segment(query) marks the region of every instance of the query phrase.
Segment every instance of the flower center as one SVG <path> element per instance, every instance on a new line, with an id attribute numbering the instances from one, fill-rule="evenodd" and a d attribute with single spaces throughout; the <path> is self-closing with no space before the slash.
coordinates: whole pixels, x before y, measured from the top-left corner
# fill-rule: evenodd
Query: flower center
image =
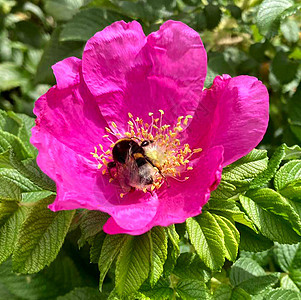
<path id="1" fill-rule="evenodd" d="M 151 192 L 160 188 L 165 182 L 168 186 L 168 176 L 180 181 L 186 181 L 189 177 L 180 178 L 182 173 L 192 170 L 194 168 L 189 164 L 191 156 L 195 153 L 201 152 L 202 148 L 191 149 L 188 143 L 181 144 L 179 136 L 187 125 L 192 116 L 188 115 L 178 117 L 176 125 L 172 127 L 171 125 L 163 124 L 163 118 L 164 114 L 163 110 L 159 110 L 160 114 L 160 118 L 155 118 L 153 113 L 149 113 L 151 123 L 146 123 L 139 117 L 134 118 L 132 114 L 128 113 L 129 118 L 128 125 L 128 131 L 121 133 L 114 122 L 111 123 L 112 129 L 106 127 L 107 135 L 102 136 L 111 143 L 111 149 L 104 150 L 104 148 L 100 143 L 99 148 L 94 146 L 94 152 L 91 153 L 98 163 L 98 168 L 102 170 L 103 175 L 110 174 L 110 183 L 114 180 L 118 180 L 121 187 L 125 193 L 135 189 Z M 116 143 L 110 138 L 114 136 L 118 139 Z M 123 197 L 124 193 L 119 196 Z"/>

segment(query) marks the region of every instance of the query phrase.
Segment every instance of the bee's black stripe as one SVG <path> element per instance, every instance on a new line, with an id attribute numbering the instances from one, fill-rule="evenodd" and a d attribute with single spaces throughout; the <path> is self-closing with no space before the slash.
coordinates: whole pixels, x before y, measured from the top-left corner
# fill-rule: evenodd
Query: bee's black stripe
<path id="1" fill-rule="evenodd" d="M 147 163 L 147 161 L 144 157 L 140 157 L 136 159 L 135 159 L 137 166 L 140 167 Z"/>

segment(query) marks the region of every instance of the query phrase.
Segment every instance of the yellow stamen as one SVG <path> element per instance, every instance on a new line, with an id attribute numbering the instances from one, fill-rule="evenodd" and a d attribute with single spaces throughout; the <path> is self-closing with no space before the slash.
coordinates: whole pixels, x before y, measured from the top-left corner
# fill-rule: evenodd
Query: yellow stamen
<path id="1" fill-rule="evenodd" d="M 195 148 L 194 150 L 193 148 L 193 153 L 197 153 L 202 152 L 202 148 Z"/>
<path id="2" fill-rule="evenodd" d="M 150 123 L 146 123 L 140 118 L 129 113 L 128 114 L 129 119 L 127 123 L 129 131 L 125 132 L 119 129 L 115 122 L 111 122 L 111 128 L 114 128 L 114 132 L 106 126 L 105 130 L 110 134 L 116 137 L 117 139 L 126 137 L 132 139 L 139 144 L 145 140 L 153 141 L 149 146 L 144 148 L 145 154 L 150 160 L 154 166 L 153 181 L 151 185 L 138 187 L 141 190 L 146 193 L 159 189 L 163 184 L 167 182 L 166 178 L 171 177 L 181 182 L 189 179 L 188 175 L 184 180 L 180 178 L 182 172 L 187 172 L 193 170 L 193 167 L 189 165 L 191 158 L 194 154 L 202 151 L 202 148 L 191 149 L 188 143 L 182 145 L 180 136 L 188 122 L 193 117 L 190 115 L 177 117 L 177 122 L 173 127 L 169 124 L 163 124 L 164 111 L 159 109 L 160 117 L 156 119 L 151 111 L 148 115 L 151 119 Z M 108 170 L 108 163 L 113 161 L 112 154 L 112 149 L 116 144 L 110 137 L 107 133 L 103 138 L 106 144 L 110 142 L 110 149 L 104 149 L 103 145 L 99 143 L 98 147 L 94 147 L 94 152 L 90 152 L 97 162 L 97 168 L 100 169 L 103 175 L 108 177 L 110 184 L 114 179 L 121 180 L 117 171 L 112 174 Z M 121 193 L 119 197 L 123 198 L 126 193 Z M 109 178 L 110 175 L 115 178 Z"/>

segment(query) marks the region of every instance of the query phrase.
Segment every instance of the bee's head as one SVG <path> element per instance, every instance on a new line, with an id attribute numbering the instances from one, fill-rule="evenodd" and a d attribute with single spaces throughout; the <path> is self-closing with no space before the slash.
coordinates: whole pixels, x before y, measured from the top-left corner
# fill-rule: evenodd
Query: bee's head
<path id="1" fill-rule="evenodd" d="M 145 147 L 149 145 L 155 141 L 151 140 L 145 140 L 143 141 L 142 142 L 140 146 L 142 147 Z"/>

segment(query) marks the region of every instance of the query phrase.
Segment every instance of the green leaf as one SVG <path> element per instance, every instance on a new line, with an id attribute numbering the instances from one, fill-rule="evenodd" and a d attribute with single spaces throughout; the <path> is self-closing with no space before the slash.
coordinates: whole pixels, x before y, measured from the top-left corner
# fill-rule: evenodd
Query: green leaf
<path id="1" fill-rule="evenodd" d="M 250 300 L 252 299 L 250 295 L 243 289 L 238 287 L 237 287 L 232 290 L 231 300 Z"/>
<path id="2" fill-rule="evenodd" d="M 216 300 L 251 300 L 251 296 L 244 290 L 238 287 L 233 288 L 233 290 L 229 285 L 221 284 L 216 290 L 213 295 L 213 299 Z"/>
<path id="3" fill-rule="evenodd" d="M 20 173 L 28 178 L 34 183 L 42 189 L 51 191 L 56 192 L 56 185 L 54 181 L 53 181 L 44 173 L 41 170 L 38 166 L 35 159 L 28 159 L 22 162 L 22 164 L 15 161 L 13 163 L 15 168 L 17 168 Z M 11 162 L 13 158 L 11 156 Z"/>
<path id="4" fill-rule="evenodd" d="M 93 263 L 98 263 L 100 258 L 101 252 L 106 235 L 102 230 L 100 233 L 96 234 L 93 238 L 92 244 L 90 250 L 90 262 Z"/>
<path id="5" fill-rule="evenodd" d="M 19 298 L 10 292 L 8 288 L 3 284 L 0 281 L 0 299 L 5 299 L 16 300 L 20 300 L 20 298 Z"/>
<path id="6" fill-rule="evenodd" d="M 267 168 L 260 173 L 251 183 L 249 189 L 254 189 L 262 187 L 266 185 L 274 176 L 286 154 L 287 146 L 283 143 L 281 146 L 277 148 L 268 162 Z"/>
<path id="7" fill-rule="evenodd" d="M 109 216 L 105 213 L 100 211 L 92 211 L 88 210 L 83 213 L 83 216 L 80 223 L 81 234 L 82 234 L 78 244 L 82 245 L 89 238 L 94 236 L 101 231 L 102 231 L 103 226 L 106 222 L 107 221 Z"/>
<path id="8" fill-rule="evenodd" d="M 121 13 L 130 17 L 133 19 L 140 19 L 148 23 L 155 23 L 163 19 L 167 19 L 171 17 L 172 13 L 171 11 L 175 5 L 175 1 L 165 0 L 158 1 L 156 0 L 150 0 L 146 1 L 142 0 L 134 1 L 115 1 L 114 4 L 118 5 L 119 9 Z"/>
<path id="9" fill-rule="evenodd" d="M 276 260 L 281 269 L 285 272 L 289 272 L 290 270 L 297 269 L 301 269 L 301 245 L 300 243 L 298 244 L 289 245 L 285 244 L 276 244 L 273 250 Z"/>
<path id="10" fill-rule="evenodd" d="M 172 273 L 175 266 L 177 262 L 177 260 L 180 254 L 179 246 L 176 247 L 171 241 L 172 240 L 168 239 L 167 258 L 164 265 L 164 277 L 168 277 Z"/>
<path id="11" fill-rule="evenodd" d="M 128 236 L 120 251 L 116 264 L 116 291 L 121 295 L 128 295 L 138 290 L 149 274 L 150 266 L 150 238 L 148 233 L 140 236 Z"/>
<path id="12" fill-rule="evenodd" d="M 223 232 L 224 238 L 224 248 L 225 256 L 228 260 L 233 261 L 235 261 L 236 257 L 237 257 L 239 241 L 240 238 L 239 233 L 235 226 L 231 221 L 224 217 L 213 214 L 212 214 L 218 223 Z"/>
<path id="13" fill-rule="evenodd" d="M 20 139 L 26 151 L 23 150 L 23 153 L 25 153 L 25 158 L 26 158 L 28 153 L 30 157 L 36 157 L 37 153 L 37 149 L 30 143 L 31 132 L 31 128 L 35 125 L 34 119 L 26 115 L 22 114 L 17 114 L 11 111 L 5 112 L 0 110 L 0 129 L 17 137 Z M 18 149 L 15 149 L 15 152 L 18 152 Z M 12 149 L 14 144 L 11 144 Z M 21 158 L 24 158 L 22 155 Z"/>
<path id="14" fill-rule="evenodd" d="M 209 89 L 212 84 L 215 77 L 219 74 L 225 74 L 234 75 L 235 73 L 233 66 L 226 61 L 224 55 L 220 53 L 214 53 L 210 55 L 210 51 L 208 54 L 208 70 L 204 86 Z M 204 20 L 205 22 L 203 23 L 206 23 L 206 19 Z"/>
<path id="15" fill-rule="evenodd" d="M 256 230 L 256 229 L 251 221 L 245 213 L 239 209 L 237 205 L 235 200 L 229 199 L 228 200 L 211 198 L 203 209 L 204 210 L 209 210 L 209 212 L 217 214 L 225 217 L 238 223 L 245 225 L 254 230 Z"/>
<path id="16" fill-rule="evenodd" d="M 72 289 L 83 284 L 80 274 L 73 261 L 69 257 L 60 254 L 54 262 L 48 267 L 36 274 L 28 275 L 16 274 L 12 272 L 11 260 L 4 262 L 0 267 L 0 287 L 5 286 L 7 290 L 19 300 L 24 299 L 56 299 L 57 296 L 62 295 L 68 292 Z M 2 295 L 0 290 L 0 299 L 7 299 L 1 297 Z M 6 298 L 10 300 L 15 298 Z"/>
<path id="17" fill-rule="evenodd" d="M 298 270 L 296 269 L 292 270 L 290 273 L 290 277 L 298 288 L 299 288 L 300 291 L 301 289 L 301 271 L 299 268 Z"/>
<path id="18" fill-rule="evenodd" d="M 295 79 L 298 69 L 299 65 L 296 61 L 288 59 L 288 54 L 282 51 L 278 51 L 273 60 L 271 64 L 271 70 L 272 74 L 276 77 L 279 82 L 283 84 L 286 84 L 290 82 Z"/>
<path id="19" fill-rule="evenodd" d="M 297 13 L 300 9 L 301 11 L 301 3 L 296 3 L 284 11 L 281 15 L 281 19 L 284 20 L 288 17 L 293 15 Z"/>
<path id="20" fill-rule="evenodd" d="M 64 27 L 60 35 L 60 41 L 82 41 L 86 42 L 90 38 L 97 32 L 100 31 L 109 25 L 116 21 L 124 19 L 124 16 L 113 12 L 108 11 L 98 8 L 87 8 L 89 9 L 82 10 L 71 19 Z"/>
<path id="21" fill-rule="evenodd" d="M 216 190 L 212 191 L 210 199 L 223 200 L 227 200 L 238 195 L 242 190 L 238 188 L 233 184 L 222 179 Z"/>
<path id="22" fill-rule="evenodd" d="M 299 292 L 300 292 L 300 291 L 297 286 L 289 276 L 290 275 L 286 275 L 282 277 L 280 282 L 280 286 L 283 288 L 287 290 L 293 290 Z"/>
<path id="23" fill-rule="evenodd" d="M 255 193 L 251 196 L 255 197 L 256 203 L 250 197 L 240 196 L 240 200 L 243 207 L 246 211 L 249 216 L 258 228 L 262 234 L 273 241 L 276 241 L 280 243 L 288 243 L 290 244 L 298 242 L 300 239 L 299 235 L 292 229 L 292 224 L 296 223 L 297 228 L 298 226 L 298 217 L 295 212 L 290 205 L 287 205 L 286 201 L 281 198 L 277 195 L 273 194 L 277 192 L 272 191 L 271 202 L 269 198 L 264 198 L 265 193 L 255 191 Z M 277 207 L 277 211 L 272 207 L 274 203 Z M 271 192 L 267 192 L 266 196 L 270 196 Z M 287 218 L 293 218 L 288 221 Z M 283 207 L 284 211 L 281 211 Z M 266 210 L 266 208 L 270 210 Z M 259 206 L 262 205 L 263 207 Z"/>
<path id="24" fill-rule="evenodd" d="M 167 236 L 163 227 L 153 227 L 150 233 L 151 252 L 150 255 L 151 255 L 150 276 L 150 283 L 153 287 L 160 278 L 163 272 L 164 266 L 164 264 L 167 258 L 167 245 L 168 243 Z"/>
<path id="25" fill-rule="evenodd" d="M 235 5 L 233 5 L 229 4 L 228 6 L 227 4 L 227 8 L 230 12 L 232 17 L 236 19 L 240 19 L 241 17 L 242 12 L 241 8 Z"/>
<path id="26" fill-rule="evenodd" d="M 37 191 L 42 190 L 30 180 L 27 178 L 23 176 L 15 169 L 0 168 L 0 177 L 1 177 L 8 180 L 8 181 L 12 182 L 16 185 L 23 191 L 28 192 L 33 191 Z M 1 153 L 0 155 L 0 162 L 1 160 Z"/>
<path id="27" fill-rule="evenodd" d="M 39 26 L 34 22 L 33 22 L 27 19 L 20 21 L 15 24 L 15 38 L 22 43 L 34 48 L 39 48 L 43 47 L 43 43 L 45 39 L 45 35 L 43 35 L 43 33 L 40 26 Z"/>
<path id="28" fill-rule="evenodd" d="M 293 160 L 283 165 L 276 174 L 274 180 L 274 185 L 277 191 L 278 191 L 284 196 L 291 199 L 297 198 L 295 199 L 301 201 L 301 160 Z"/>
<path id="29" fill-rule="evenodd" d="M 17 114 L 13 112 L 7 112 L 8 117 L 12 119 L 16 122 L 18 123 L 18 129 L 16 133 L 16 134 L 23 143 L 27 151 L 30 155 L 30 156 L 35 158 L 36 157 L 38 152 L 36 148 L 30 143 L 31 131 L 32 127 L 36 126 L 35 125 L 35 119 L 28 116 L 24 114 Z"/>
<path id="30" fill-rule="evenodd" d="M 273 253 L 272 252 L 273 248 L 267 250 L 259 252 L 241 251 L 240 253 L 240 257 L 242 258 L 246 257 L 251 259 L 257 262 L 260 266 L 265 267 L 268 265 L 273 257 Z"/>
<path id="31" fill-rule="evenodd" d="M 227 181 L 227 182 L 243 184 L 244 183 L 250 183 L 256 176 L 262 172 L 267 169 L 268 162 L 267 151 L 255 149 L 247 155 L 232 164 L 224 169 L 223 176 L 223 180 Z"/>
<path id="32" fill-rule="evenodd" d="M 247 192 L 246 196 L 250 198 L 257 204 L 262 208 L 269 212 L 281 217 L 290 223 L 295 231 L 301 236 L 301 220 L 298 214 L 290 204 L 287 200 L 278 193 L 271 189 L 265 188 L 263 189 L 254 190 Z"/>
<path id="33" fill-rule="evenodd" d="M 203 212 L 199 217 L 195 218 L 190 218 L 186 220 L 188 234 L 191 242 L 203 262 L 212 270 L 220 270 L 224 263 L 225 258 L 224 247 L 224 236 L 223 232 L 218 223 L 212 215 L 208 212 Z"/>
<path id="34" fill-rule="evenodd" d="M 18 233 L 25 218 L 27 213 L 27 207 L 20 207 L 17 203 L 13 202 L 5 202 L 0 204 L 0 264 L 6 260 L 12 253 L 15 247 L 16 241 L 17 241 Z"/>
<path id="35" fill-rule="evenodd" d="M 53 65 L 57 62 L 66 58 L 72 56 L 80 57 L 82 52 L 83 46 L 82 42 L 72 42 L 74 41 L 66 42 L 60 42 L 59 39 L 61 31 L 60 26 L 53 31 L 51 38 L 46 46 L 39 64 L 37 70 L 35 79 L 36 83 L 54 83 L 54 78 L 51 67 Z M 61 1 L 57 0 L 55 1 Z M 78 0 L 76 1 L 82 1 Z"/>
<path id="36" fill-rule="evenodd" d="M 12 182 L 7 180 L 7 179 L 0 177 L 0 201 L 21 201 L 21 191 L 19 187 L 15 184 Z"/>
<path id="37" fill-rule="evenodd" d="M 248 258 L 241 258 L 235 262 L 231 268 L 230 277 L 230 281 L 233 286 L 242 288 L 246 291 L 251 294 L 256 294 L 268 287 L 276 283 L 279 278 L 279 274 L 275 273 L 267 275 L 262 267 L 257 263 L 253 260 Z"/>
<path id="38" fill-rule="evenodd" d="M 24 160 L 31 157 L 31 154 L 27 152 L 27 151 L 23 143 L 19 138 L 12 134 L 4 131 L 0 131 L 0 151 L 1 155 L 2 155 L 8 151 L 13 150 L 17 159 L 20 160 Z M 2 167 L 1 160 L 0 162 L 0 167 Z"/>
<path id="39" fill-rule="evenodd" d="M 214 291 L 213 295 L 213 299 L 216 300 L 227 300 L 231 299 L 232 289 L 229 284 L 222 284 L 217 287 L 218 288 Z"/>
<path id="40" fill-rule="evenodd" d="M 211 193 L 211 199 L 228 199 L 233 197 L 240 193 L 244 192 L 248 189 L 250 184 L 252 184 L 252 180 L 267 169 L 268 163 L 267 151 L 254 149 L 254 150 L 244 157 L 223 169 L 222 179 L 220 184 L 216 190 Z"/>
<path id="41" fill-rule="evenodd" d="M 194 279 L 207 282 L 211 277 L 211 273 L 200 259 L 200 257 L 195 253 L 182 253 L 179 257 L 177 261 L 177 263 L 172 273 L 182 279 Z"/>
<path id="42" fill-rule="evenodd" d="M 219 6 L 217 5 L 209 4 L 204 7 L 204 13 L 206 17 L 207 28 L 210 30 L 215 28 L 219 23 L 221 19 L 222 13 L 222 12 Z"/>
<path id="43" fill-rule="evenodd" d="M 232 266 L 231 269 L 230 278 L 231 284 L 235 286 L 239 286 L 241 283 L 246 281 L 255 277 L 267 275 L 266 274 L 264 270 L 258 263 L 251 259 L 244 257 L 246 258 L 241 258 L 236 261 Z"/>
<path id="44" fill-rule="evenodd" d="M 141 290 L 142 294 L 149 298 L 153 300 L 164 300 L 171 299 L 172 295 L 173 297 L 174 292 L 172 288 L 170 288 L 170 281 L 167 279 L 163 279 L 161 278 L 153 288 L 152 287 L 143 285 L 141 288 Z"/>
<path id="45" fill-rule="evenodd" d="M 171 241 L 174 247 L 179 250 L 179 245 L 180 239 L 179 241 L 179 236 L 175 228 L 175 225 L 170 225 L 170 226 L 166 228 L 168 236 L 168 237 Z"/>
<path id="46" fill-rule="evenodd" d="M 301 147 L 297 145 L 296 145 L 289 147 L 288 146 L 284 144 L 285 146 L 285 155 L 284 160 L 288 160 L 301 158 Z"/>
<path id="47" fill-rule="evenodd" d="M 0 91 L 5 91 L 18 87 L 26 81 L 26 72 L 21 68 L 15 64 L 10 62 L 0 63 L 0 79 L 1 77 L 0 86 Z"/>
<path id="48" fill-rule="evenodd" d="M 297 22 L 293 20 L 289 19 L 282 22 L 282 24 L 280 26 L 281 31 L 284 37 L 288 42 L 293 43 L 298 42 L 299 38 L 299 27 Z"/>
<path id="49" fill-rule="evenodd" d="M 288 103 L 288 113 L 289 117 L 288 121 L 290 125 L 290 128 L 298 140 L 301 141 L 301 126 L 300 122 L 301 116 L 301 104 L 300 100 L 301 92 L 301 85 L 299 82 L 299 84 L 296 91 L 293 96 Z M 296 157 L 299 158 L 301 157 Z"/>
<path id="50" fill-rule="evenodd" d="M 102 287 L 103 281 L 111 265 L 119 253 L 124 244 L 127 240 L 128 237 L 125 235 L 106 235 L 105 239 L 104 240 L 99 259 L 98 263 L 98 267 L 100 272 L 99 286 L 99 290 L 102 291 Z"/>
<path id="51" fill-rule="evenodd" d="M 19 124 L 13 119 L 9 117 L 7 112 L 0 109 L 0 128 L 2 131 L 6 131 L 11 133 L 15 135 L 17 135 L 19 128 Z"/>
<path id="52" fill-rule="evenodd" d="M 63 296 L 58 297 L 57 300 L 83 300 L 87 299 L 92 300 L 99 300 L 101 296 L 98 290 L 94 288 L 88 287 L 83 287 L 79 288 L 76 288 L 67 294 Z"/>
<path id="53" fill-rule="evenodd" d="M 24 180 L 17 180 L 20 182 L 16 182 L 16 180 L 12 180 L 18 185 L 24 181 L 30 180 L 36 186 L 41 188 L 36 188 L 32 187 L 30 190 L 24 189 L 26 191 L 34 191 L 42 189 L 47 190 L 55 191 L 56 189 L 55 184 L 48 176 L 43 173 L 37 165 L 35 159 L 28 159 L 21 162 L 13 150 L 9 148 L 9 150 L 5 152 L 0 154 L 0 167 L 2 166 L 3 169 L 0 168 L 0 176 L 2 172 L 5 178 L 5 169 L 9 169 L 10 173 L 17 173 L 24 177 Z M 16 169 L 15 171 L 10 169 Z"/>
<path id="54" fill-rule="evenodd" d="M 181 298 L 181 299 L 186 300 L 203 299 L 205 299 L 203 300 L 212 298 L 210 297 L 209 292 L 204 282 L 192 279 L 187 279 L 179 282 L 175 289 Z"/>
<path id="55" fill-rule="evenodd" d="M 177 258 L 179 257 L 180 253 L 179 242 L 180 242 L 178 233 L 177 232 L 175 228 L 175 224 L 165 228 L 168 238 L 167 253 L 167 257 L 166 261 L 164 265 L 164 276 L 166 277 L 170 275 L 170 274 L 173 270 L 176 264 Z"/>
<path id="56" fill-rule="evenodd" d="M 292 291 L 294 290 L 289 290 L 281 288 L 278 288 L 272 291 L 267 295 L 267 299 L 272 300 L 288 300 L 286 299 L 293 300 L 301 300 L 301 296 L 300 292 Z"/>
<path id="57" fill-rule="evenodd" d="M 261 34 L 267 36 L 267 37 L 271 37 L 277 34 L 280 22 L 281 14 L 287 9 L 293 6 L 294 2 L 291 0 L 265 0 L 260 5 L 258 10 L 256 19 L 257 25 Z"/>
<path id="58" fill-rule="evenodd" d="M 88 0 L 88 2 L 86 6 L 84 7 L 99 7 L 103 9 L 106 9 L 114 11 L 118 11 L 118 6 L 114 4 L 113 4 L 111 0 L 91 0 L 93 1 Z"/>
<path id="59" fill-rule="evenodd" d="M 43 199 L 55 194 L 53 192 L 49 191 L 41 190 L 43 191 L 27 192 L 23 192 L 22 195 L 22 202 L 36 202 Z"/>
<path id="60" fill-rule="evenodd" d="M 249 228 L 243 225 L 237 224 L 236 226 L 240 233 L 240 240 L 239 249 L 248 251 L 257 252 L 265 250 L 270 248 L 273 246 L 273 242 L 262 235 L 255 232 Z"/>
<path id="61" fill-rule="evenodd" d="M 45 9 L 48 14 L 52 16 L 58 21 L 65 21 L 71 19 L 74 14 L 79 10 L 79 8 L 85 4 L 85 0 L 46 0 L 45 3 Z"/>
<path id="62" fill-rule="evenodd" d="M 23 273 L 34 273 L 42 270 L 45 266 L 50 264 L 56 257 L 63 243 L 74 215 L 75 211 L 63 211 L 55 213 L 49 210 L 47 206 L 54 201 L 52 196 L 51 196 L 41 201 L 37 202 L 30 212 L 24 223 L 22 225 L 18 237 L 16 248 L 13 254 L 13 267 L 16 272 Z"/>

